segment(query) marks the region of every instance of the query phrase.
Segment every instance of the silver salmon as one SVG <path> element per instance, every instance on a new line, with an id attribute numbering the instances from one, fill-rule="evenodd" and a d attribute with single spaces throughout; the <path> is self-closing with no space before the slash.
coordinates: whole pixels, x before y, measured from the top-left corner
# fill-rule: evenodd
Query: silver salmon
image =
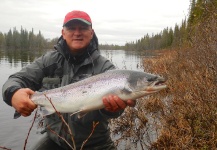
<path id="1" fill-rule="evenodd" d="M 110 94 L 119 96 L 123 101 L 131 99 L 134 100 L 157 92 L 167 87 L 165 84 L 165 79 L 157 75 L 152 74 L 139 71 L 127 70 L 111 70 L 104 73 L 98 74 L 74 83 L 61 87 L 41 92 L 37 92 L 33 94 L 30 98 L 35 104 L 43 107 L 43 115 L 45 116 L 50 114 L 55 113 L 55 110 L 48 99 L 49 98 L 54 106 L 58 112 L 63 113 L 70 113 L 74 114 L 77 113 L 84 114 L 90 111 L 105 108 L 102 101 L 102 97 Z"/>

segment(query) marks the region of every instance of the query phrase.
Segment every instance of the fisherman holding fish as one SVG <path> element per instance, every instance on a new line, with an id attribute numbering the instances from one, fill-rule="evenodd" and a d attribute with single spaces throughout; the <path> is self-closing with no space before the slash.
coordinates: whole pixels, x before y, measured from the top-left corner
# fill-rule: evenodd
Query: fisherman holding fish
<path id="1" fill-rule="evenodd" d="M 16 112 L 25 117 L 30 116 L 32 112 L 36 109 L 37 105 L 31 100 L 31 96 L 37 91 L 47 90 L 56 87 L 62 87 L 72 83 L 75 83 L 89 77 L 114 69 L 116 68 L 111 62 L 100 54 L 98 47 L 98 39 L 93 29 L 93 25 L 90 17 L 86 12 L 75 10 L 66 14 L 65 18 L 63 22 L 62 34 L 54 48 L 55 50 L 48 52 L 35 60 L 32 64 L 28 65 L 20 71 L 14 74 L 12 74 L 3 86 L 3 100 L 9 105 L 15 108 Z M 76 147 L 76 149 L 79 149 L 90 134 L 93 126 L 93 122 L 99 122 L 92 135 L 84 146 L 84 149 L 98 150 L 96 149 L 111 150 L 116 149 L 110 135 L 110 131 L 108 125 L 108 119 L 119 117 L 127 106 L 134 107 L 136 102 L 132 100 L 123 101 L 116 95 L 107 95 L 101 99 L 105 108 L 89 112 L 81 118 L 78 118 L 78 114 L 71 115 L 67 113 L 62 114 L 69 125 L 72 131 Z M 47 135 L 43 142 L 32 149 L 69 149 L 69 147 L 64 140 L 58 137 L 58 135 L 64 138 L 72 145 L 72 141 L 70 136 L 63 123 L 56 114 L 45 116 L 45 122 L 49 127 L 51 129 L 46 129 Z M 57 134 L 52 133 L 51 130 L 57 133 Z"/>

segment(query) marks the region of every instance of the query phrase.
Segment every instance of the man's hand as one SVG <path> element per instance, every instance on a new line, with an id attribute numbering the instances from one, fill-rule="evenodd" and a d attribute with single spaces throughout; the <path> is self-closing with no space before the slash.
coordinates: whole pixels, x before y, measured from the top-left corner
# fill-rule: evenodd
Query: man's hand
<path id="1" fill-rule="evenodd" d="M 113 95 L 110 95 L 106 97 L 103 97 L 103 103 L 105 107 L 104 109 L 111 112 L 115 112 L 125 109 L 127 106 L 134 107 L 136 103 L 134 100 L 130 100 L 124 101 L 117 96 Z"/>
<path id="2" fill-rule="evenodd" d="M 17 90 L 12 97 L 12 101 L 11 99 L 12 105 L 16 110 L 18 112 L 23 116 L 25 117 L 29 116 L 33 112 L 36 107 L 37 109 L 37 105 L 36 105 L 31 101 L 29 97 L 30 97 L 30 95 L 34 94 L 34 91 L 30 90 L 32 89 L 27 88 L 24 88 Z"/>

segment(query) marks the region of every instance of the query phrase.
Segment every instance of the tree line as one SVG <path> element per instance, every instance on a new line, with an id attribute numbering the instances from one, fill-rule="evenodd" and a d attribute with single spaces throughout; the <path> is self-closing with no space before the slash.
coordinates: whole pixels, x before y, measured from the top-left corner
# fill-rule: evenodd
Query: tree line
<path id="1" fill-rule="evenodd" d="M 36 35 L 34 32 L 34 31 L 33 27 L 31 31 L 28 31 L 21 26 L 21 28 L 19 32 L 16 28 L 15 26 L 14 28 L 9 30 L 7 33 L 4 33 L 0 32 L 0 47 L 18 49 L 45 49 L 53 47 L 54 43 L 56 43 L 58 38 L 55 38 L 51 40 L 45 39 L 40 30 L 39 31 Z"/>
<path id="2" fill-rule="evenodd" d="M 187 44 L 191 44 L 191 40 L 193 35 L 197 32 L 194 27 L 202 20 L 206 20 L 206 19 L 203 14 L 206 10 L 207 12 L 207 8 L 215 7 L 217 10 L 217 1 L 215 0 L 190 0 L 189 11 L 189 16 L 183 20 L 182 19 L 181 25 L 176 24 L 174 28 L 174 29 L 168 27 L 164 29 L 159 33 L 154 35 L 154 34 L 150 35 L 148 34 L 144 35 L 141 39 L 134 41 L 126 43 L 124 47 L 125 50 L 138 50 L 136 51 L 143 50 L 153 50 L 157 49 L 157 50 L 161 49 L 165 49 L 183 46 Z M 213 14 L 216 15 L 217 15 L 217 14 Z"/>
<path id="3" fill-rule="evenodd" d="M 186 41 L 187 37 L 187 25 L 186 20 L 187 19 L 183 20 L 180 26 L 177 23 L 174 28 L 174 29 L 168 27 L 163 29 L 160 33 L 150 35 L 148 34 L 144 35 L 142 38 L 135 41 L 129 42 L 125 44 L 124 49 L 127 50 L 138 50 L 136 51 L 145 50 L 150 50 L 163 49 L 180 46 L 181 45 Z"/>
<path id="4" fill-rule="evenodd" d="M 168 27 L 158 34 L 150 36 L 151 35 L 147 34 L 145 36 L 138 40 L 134 42 L 134 41 L 127 43 L 123 46 L 116 45 L 112 44 L 99 44 L 99 48 L 102 49 L 106 49 L 115 50 L 119 49 L 130 50 L 145 50 L 162 49 L 182 44 L 186 39 L 186 34 L 187 36 L 186 30 L 187 26 L 186 24 L 186 20 L 184 20 L 181 25 L 180 28 L 176 23 L 174 30 L 172 28 L 168 28 Z M 46 49 L 53 48 L 53 44 L 54 46 L 59 38 L 55 38 L 51 40 L 45 39 L 40 30 L 37 34 L 34 33 L 34 29 L 32 27 L 32 31 L 28 31 L 22 27 L 21 27 L 20 31 L 18 31 L 15 26 L 14 28 L 9 30 L 8 32 L 3 34 L 4 33 L 0 32 L 0 45 L 1 47 L 17 49 Z"/>
<path id="5" fill-rule="evenodd" d="M 190 29 L 201 19 L 201 14 L 203 13 L 205 5 L 212 5 L 217 6 L 217 0 L 190 0 L 189 18 L 182 20 L 181 25 L 176 24 L 174 28 L 170 27 L 165 28 L 159 33 L 150 35 L 148 34 L 144 34 L 144 37 L 135 41 L 127 42 L 124 46 L 104 44 L 100 44 L 99 47 L 101 49 L 107 49 L 114 50 L 118 49 L 131 50 L 141 51 L 142 50 L 146 50 L 165 49 L 173 47 L 178 47 L 185 44 L 189 42 L 189 32 L 194 32 Z M 41 32 L 39 30 L 38 34 L 35 34 L 33 28 L 30 32 L 21 27 L 20 32 L 14 26 L 13 30 L 9 29 L 8 33 L 4 33 L 4 34 L 0 32 L 0 47 L 12 48 L 33 49 L 38 49 L 53 48 L 53 44 L 54 46 L 59 38 L 55 38 L 51 40 L 45 39 Z"/>
<path id="6" fill-rule="evenodd" d="M 192 36 L 196 33 L 194 32 L 199 32 L 194 28 L 201 20 L 205 20 L 207 19 L 203 17 L 204 12 L 207 11 L 207 8 L 215 7 L 217 10 L 217 1 L 215 0 L 190 0 L 189 7 L 189 16 L 183 20 L 182 20 L 180 25 L 176 24 L 174 28 L 170 27 L 167 27 L 163 29 L 160 33 L 149 35 L 150 34 L 145 34 L 142 38 L 135 41 L 127 42 L 124 46 L 112 45 L 99 45 L 104 49 L 115 49 L 134 50 L 138 51 L 147 50 L 152 50 L 167 49 L 172 48 L 181 47 L 187 44 L 192 44 L 192 40 L 191 42 Z"/>

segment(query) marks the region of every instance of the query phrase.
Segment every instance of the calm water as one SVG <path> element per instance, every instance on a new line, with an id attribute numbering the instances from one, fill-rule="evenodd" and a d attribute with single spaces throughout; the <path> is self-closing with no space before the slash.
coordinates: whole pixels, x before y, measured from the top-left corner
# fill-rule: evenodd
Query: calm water
<path id="1" fill-rule="evenodd" d="M 41 55 L 46 52 L 37 52 L 33 51 L 29 52 L 23 51 L 9 51 L 5 52 L 2 50 L 0 50 L 0 72 L 1 76 L 0 81 L 0 97 L 1 95 L 0 106 L 0 147 L 6 147 L 13 150 L 22 150 L 30 127 L 32 123 L 33 115 L 28 117 L 21 117 L 17 119 L 13 119 L 14 109 L 3 102 L 2 97 L 2 86 L 9 76 L 10 75 L 20 70 L 21 68 L 30 63 L 37 57 Z M 142 59 L 144 58 L 143 54 L 139 54 L 139 55 L 134 52 L 126 52 L 122 50 L 118 50 L 114 51 L 110 50 L 101 51 L 102 55 L 106 57 L 110 60 L 120 69 L 143 70 L 142 63 Z M 34 125 L 27 142 L 27 149 L 29 149 L 32 143 L 40 138 L 40 129 L 37 129 L 37 125 Z"/>

